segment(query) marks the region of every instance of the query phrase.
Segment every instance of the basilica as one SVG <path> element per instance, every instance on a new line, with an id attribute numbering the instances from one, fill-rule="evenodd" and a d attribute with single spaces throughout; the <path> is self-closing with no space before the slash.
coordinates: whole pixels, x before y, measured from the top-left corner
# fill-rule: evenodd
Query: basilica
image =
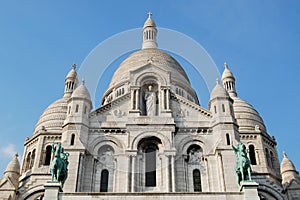
<path id="1" fill-rule="evenodd" d="M 158 30 L 150 14 L 144 23 L 142 35 L 142 48 L 128 56 L 119 66 L 115 72 L 107 89 L 104 93 L 99 105 L 93 105 L 90 94 L 83 80 L 79 84 L 75 64 L 65 78 L 64 92 L 61 98 L 52 103 L 41 115 L 31 136 L 25 139 L 22 160 L 20 164 L 17 153 L 8 165 L 0 182 L 0 199 L 12 200 L 16 199 L 25 200 L 57 199 L 61 200 L 76 199 L 103 199 L 168 199 L 177 200 L 181 199 L 256 200 L 285 200 L 300 199 L 300 177 L 293 164 L 284 152 L 284 157 L 280 164 L 276 147 L 277 143 L 274 137 L 269 135 L 263 120 L 253 106 L 239 96 L 236 87 L 236 78 L 225 62 L 221 79 L 211 92 L 207 110 L 202 107 L 185 71 L 173 57 L 158 48 L 157 39 Z M 54 157 L 52 150 L 52 144 L 60 144 L 68 156 L 68 176 L 63 186 L 59 183 L 51 181 L 51 164 Z M 240 141 L 245 145 L 250 162 L 252 180 L 239 183 L 236 179 L 236 156 L 233 149 Z"/>

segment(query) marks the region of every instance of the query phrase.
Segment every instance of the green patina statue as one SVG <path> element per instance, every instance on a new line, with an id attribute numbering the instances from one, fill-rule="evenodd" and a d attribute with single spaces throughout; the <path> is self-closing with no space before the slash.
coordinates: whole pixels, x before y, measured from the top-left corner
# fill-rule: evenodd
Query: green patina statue
<path id="1" fill-rule="evenodd" d="M 62 186 L 63 187 L 68 175 L 68 168 L 67 170 L 68 164 L 68 160 L 69 154 L 64 152 L 64 149 L 59 142 L 58 144 L 57 142 L 56 147 L 53 142 L 52 147 L 52 151 L 54 155 L 54 159 L 52 160 L 51 169 L 52 178 L 52 182 L 61 182 Z"/>
<path id="2" fill-rule="evenodd" d="M 251 170 L 250 161 L 247 155 L 248 152 L 245 145 L 241 142 L 239 142 L 236 148 L 232 144 L 233 151 L 234 149 L 236 156 L 236 169 L 235 167 L 237 181 L 240 186 L 240 184 L 241 181 L 252 181 L 251 176 Z"/>

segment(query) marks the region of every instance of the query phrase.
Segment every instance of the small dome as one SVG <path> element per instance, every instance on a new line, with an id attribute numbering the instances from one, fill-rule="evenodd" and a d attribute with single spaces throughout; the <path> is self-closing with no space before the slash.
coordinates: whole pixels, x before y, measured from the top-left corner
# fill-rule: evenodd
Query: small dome
<path id="1" fill-rule="evenodd" d="M 281 174 L 285 173 L 283 172 L 292 171 L 296 171 L 294 164 L 288 159 L 286 154 L 287 153 L 283 152 L 283 159 L 281 163 Z"/>
<path id="2" fill-rule="evenodd" d="M 218 97 L 229 97 L 229 95 L 227 91 L 220 85 L 218 81 L 217 82 L 217 83 L 213 90 L 212 91 L 210 96 L 210 100 L 212 100 Z"/>
<path id="3" fill-rule="evenodd" d="M 82 84 L 73 91 L 75 92 L 73 92 L 71 97 L 74 98 L 84 98 L 90 100 L 91 100 L 91 98 L 88 90 L 85 85 L 84 81 L 82 81 Z"/>
<path id="4" fill-rule="evenodd" d="M 266 128 L 263 121 L 258 112 L 254 109 L 252 105 L 251 105 L 247 102 L 237 97 L 231 97 L 233 100 L 233 107 L 236 120 L 240 130 L 252 130 L 258 129 L 255 127 L 259 126 L 260 129 L 266 132 Z"/>
<path id="5" fill-rule="evenodd" d="M 152 13 L 149 12 L 148 15 L 148 17 L 144 24 L 143 29 L 147 27 L 156 27 L 156 25 L 152 18 L 151 17 Z"/>
<path id="6" fill-rule="evenodd" d="M 224 68 L 225 68 L 222 74 L 222 80 L 224 80 L 226 78 L 230 78 L 235 79 L 233 74 L 228 68 L 228 67 L 227 63 L 224 63 Z"/>
<path id="7" fill-rule="evenodd" d="M 76 65 L 75 63 L 72 67 L 72 68 L 68 74 L 67 75 L 65 79 L 71 78 L 74 79 L 72 78 L 77 78 Z"/>
<path id="8" fill-rule="evenodd" d="M 39 130 L 44 129 L 49 130 L 53 130 L 61 132 L 63 123 L 66 117 L 67 111 L 67 102 L 68 98 L 63 98 L 56 101 L 47 107 L 40 117 L 35 127 L 35 133 Z"/>
<path id="9" fill-rule="evenodd" d="M 15 154 L 14 158 L 13 158 L 7 166 L 6 171 L 5 169 L 5 173 L 11 172 L 19 174 L 20 172 L 20 164 L 18 158 L 18 154 Z"/>

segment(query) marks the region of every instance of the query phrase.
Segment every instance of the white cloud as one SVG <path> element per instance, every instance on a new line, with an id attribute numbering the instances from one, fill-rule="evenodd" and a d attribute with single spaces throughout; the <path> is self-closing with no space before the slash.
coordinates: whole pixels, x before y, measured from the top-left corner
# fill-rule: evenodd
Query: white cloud
<path id="1" fill-rule="evenodd" d="M 0 149 L 0 153 L 2 156 L 9 157 L 13 157 L 16 153 L 17 152 L 15 148 L 15 145 L 11 144 L 9 144 L 5 147 L 3 147 Z"/>

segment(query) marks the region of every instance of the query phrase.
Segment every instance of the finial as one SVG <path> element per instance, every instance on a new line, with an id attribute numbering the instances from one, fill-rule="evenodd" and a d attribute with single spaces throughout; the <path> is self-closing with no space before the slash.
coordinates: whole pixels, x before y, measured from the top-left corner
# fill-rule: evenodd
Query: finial
<path id="1" fill-rule="evenodd" d="M 80 84 L 85 85 L 85 81 L 86 80 L 82 79 L 82 83 Z"/>
<path id="2" fill-rule="evenodd" d="M 16 158 L 18 158 L 18 151 L 15 155 Z"/>
<path id="3" fill-rule="evenodd" d="M 152 14 L 151 12 L 146 13 L 148 14 L 148 18 L 151 18 Z"/>
<path id="4" fill-rule="evenodd" d="M 287 155 L 285 151 L 283 151 L 283 154 L 284 158 L 287 158 Z"/>
<path id="5" fill-rule="evenodd" d="M 216 78 L 216 84 L 219 85 L 219 78 Z"/>
<path id="6" fill-rule="evenodd" d="M 225 69 L 228 69 L 228 65 L 225 61 L 224 64 Z"/>
<path id="7" fill-rule="evenodd" d="M 77 65 L 74 63 L 72 66 L 72 67 L 75 71 Z"/>

